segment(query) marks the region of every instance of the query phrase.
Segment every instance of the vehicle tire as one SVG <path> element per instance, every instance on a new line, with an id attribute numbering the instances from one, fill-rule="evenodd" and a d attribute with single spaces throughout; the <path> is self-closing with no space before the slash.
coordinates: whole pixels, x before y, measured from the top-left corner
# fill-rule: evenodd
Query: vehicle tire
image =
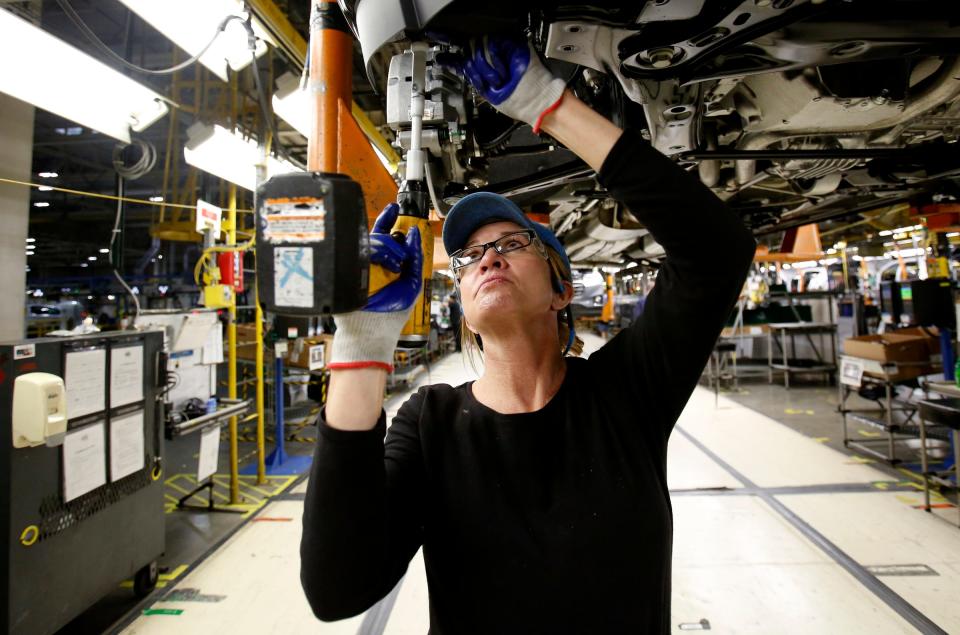
<path id="1" fill-rule="evenodd" d="M 134 577 L 134 592 L 135 596 L 142 599 L 148 595 L 155 589 L 158 579 L 158 566 L 156 561 L 152 561 L 137 571 Z"/>

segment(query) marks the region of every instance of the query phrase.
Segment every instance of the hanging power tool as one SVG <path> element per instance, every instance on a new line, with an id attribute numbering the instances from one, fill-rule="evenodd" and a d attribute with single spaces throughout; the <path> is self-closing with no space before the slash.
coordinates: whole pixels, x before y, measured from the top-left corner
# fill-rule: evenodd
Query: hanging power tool
<path id="1" fill-rule="evenodd" d="M 304 316 L 349 312 L 361 308 L 367 301 L 369 241 L 365 208 L 361 186 L 345 175 L 319 172 L 282 174 L 272 177 L 258 187 L 256 201 L 257 264 L 258 296 L 265 310 L 281 315 Z"/>
<path id="2" fill-rule="evenodd" d="M 396 239 L 402 242 L 406 233 L 413 227 L 419 227 L 423 257 L 422 287 L 420 296 L 400 336 L 399 347 L 423 347 L 427 342 L 430 327 L 432 290 L 431 285 L 434 241 L 429 221 L 430 197 L 425 178 L 426 154 L 422 146 L 426 80 L 426 58 L 428 47 L 422 43 L 413 43 L 410 49 L 392 59 L 390 73 L 391 77 L 403 74 L 404 83 L 403 90 L 392 90 L 387 93 L 388 111 L 396 111 L 404 105 L 389 102 L 398 100 L 409 101 L 409 148 L 406 153 L 405 176 L 399 188 L 397 199 L 400 209 L 398 219 L 392 231 Z M 369 291 L 371 295 L 397 278 L 398 275 L 373 264 L 370 270 L 370 280 Z"/>
<path id="3" fill-rule="evenodd" d="M 359 185 L 345 175 L 314 172 L 285 174 L 272 177 L 258 188 L 256 210 L 258 295 L 265 310 L 282 315 L 313 315 L 348 312 L 362 308 L 368 297 L 397 278 L 398 274 L 369 263 L 369 240 L 363 195 Z M 429 222 L 430 197 L 425 177 L 426 155 L 422 147 L 426 78 L 427 45 L 416 43 L 409 50 L 394 57 L 391 68 L 398 64 L 404 68 L 405 90 L 388 92 L 388 108 L 406 110 L 404 132 L 409 129 L 409 144 L 406 154 L 405 177 L 396 196 L 401 213 L 391 233 L 399 242 L 413 226 L 419 227 L 423 257 L 423 288 L 399 339 L 401 347 L 422 347 L 428 342 L 431 314 L 431 287 L 434 239 Z M 409 110 L 396 103 L 398 97 L 407 102 Z"/>

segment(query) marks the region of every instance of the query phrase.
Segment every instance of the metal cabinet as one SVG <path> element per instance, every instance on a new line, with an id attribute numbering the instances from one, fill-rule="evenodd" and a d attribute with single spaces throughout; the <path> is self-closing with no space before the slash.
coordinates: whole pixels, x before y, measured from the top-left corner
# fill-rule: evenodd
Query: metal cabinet
<path id="1" fill-rule="evenodd" d="M 162 332 L 120 332 L 79 337 L 37 339 L 0 345 L 0 528 L 5 546 L 0 552 L 0 602 L 7 632 L 30 635 L 55 632 L 126 579 L 135 578 L 137 590 L 146 594 L 156 582 L 156 561 L 165 549 L 164 498 L 162 476 L 162 406 L 157 397 L 166 381 L 162 355 Z M 66 380 L 67 431 L 61 439 L 29 447 L 13 447 L 13 401 L 17 378 L 32 373 L 48 373 Z"/>

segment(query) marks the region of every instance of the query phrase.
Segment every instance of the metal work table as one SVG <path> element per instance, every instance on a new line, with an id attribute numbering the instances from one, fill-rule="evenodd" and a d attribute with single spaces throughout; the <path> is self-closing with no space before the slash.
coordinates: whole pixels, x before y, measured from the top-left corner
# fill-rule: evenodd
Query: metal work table
<path id="1" fill-rule="evenodd" d="M 741 358 L 739 351 L 745 349 L 746 342 L 761 338 L 768 338 L 768 333 L 764 330 L 760 330 L 761 325 L 750 325 L 730 333 L 722 334 L 718 339 L 717 345 L 726 344 L 733 344 L 737 347 L 733 354 L 736 360 L 733 370 L 736 379 L 753 377 L 768 376 L 769 372 L 767 361 L 760 358 L 752 358 L 749 354 Z M 751 332 L 746 329 L 757 328 L 757 332 Z"/>
<path id="2" fill-rule="evenodd" d="M 827 300 L 828 323 L 834 324 L 836 311 L 834 306 L 836 299 L 837 293 L 832 291 L 816 291 L 794 292 L 771 291 L 769 295 L 769 299 L 786 299 L 789 306 L 798 320 L 801 319 L 798 311 L 796 311 L 797 302 L 802 302 L 808 300 L 812 300 L 823 299 Z"/>
<path id="3" fill-rule="evenodd" d="M 839 397 L 838 410 L 842 417 L 843 442 L 845 446 L 881 459 L 893 465 L 902 462 L 895 456 L 895 442 L 900 439 L 915 438 L 915 435 L 904 433 L 917 410 L 916 403 L 897 399 L 894 394 L 895 386 L 902 379 L 899 375 L 901 368 L 907 365 L 903 363 L 893 364 L 884 364 L 878 361 L 848 356 L 841 356 L 841 376 L 838 385 Z M 879 409 L 851 409 L 846 407 L 846 402 L 852 392 L 864 384 L 870 384 L 882 386 L 884 390 L 883 402 L 878 401 Z M 848 435 L 847 417 L 884 431 L 887 435 L 885 439 L 876 439 L 854 440 Z M 847 369 L 851 364 L 857 367 L 860 372 L 855 377 L 848 374 Z M 885 454 L 870 446 L 879 443 L 885 443 L 887 447 Z M 905 417 L 902 422 L 893 421 L 895 412 L 903 413 Z"/>
<path id="4" fill-rule="evenodd" d="M 773 383 L 774 372 L 779 371 L 783 373 L 785 388 L 789 389 L 790 373 L 824 373 L 831 382 L 837 370 L 836 360 L 837 356 L 836 335 L 837 328 L 836 324 L 806 322 L 796 323 L 772 323 L 768 325 L 768 382 Z M 791 353 L 796 354 L 796 336 L 802 336 L 808 341 L 816 357 L 816 360 L 802 360 L 789 357 Z M 775 341 L 782 353 L 782 362 L 774 362 L 773 346 Z M 825 336 L 829 336 L 830 346 L 830 357 L 825 359 L 823 354 L 825 350 Z M 813 335 L 819 336 L 819 348 L 814 342 Z M 786 346 L 789 340 L 790 346 Z"/>
<path id="5" fill-rule="evenodd" d="M 251 400 L 227 399 L 223 397 L 220 401 L 221 407 L 214 411 L 191 419 L 176 423 L 168 423 L 166 433 L 169 439 L 181 436 L 206 431 L 213 427 L 219 429 L 233 417 L 239 417 L 247 413 L 251 405 Z M 245 513 L 245 510 L 235 509 L 229 507 L 217 506 L 214 502 L 214 481 L 212 475 L 198 484 L 195 488 L 178 499 L 177 504 L 177 509 L 184 510 L 196 510 L 235 513 Z M 209 497 L 206 505 L 195 505 L 187 502 L 203 490 L 208 490 Z"/>
<path id="6" fill-rule="evenodd" d="M 925 391 L 945 395 L 945 399 L 919 401 L 919 415 L 922 469 L 924 484 L 925 510 L 930 512 L 930 480 L 960 489 L 960 390 L 955 385 L 936 382 L 927 382 L 924 386 Z M 950 428 L 952 436 L 954 484 L 940 477 L 940 472 L 930 471 L 927 454 L 927 422 Z M 960 516 L 958 516 L 958 526 L 960 526 Z"/>

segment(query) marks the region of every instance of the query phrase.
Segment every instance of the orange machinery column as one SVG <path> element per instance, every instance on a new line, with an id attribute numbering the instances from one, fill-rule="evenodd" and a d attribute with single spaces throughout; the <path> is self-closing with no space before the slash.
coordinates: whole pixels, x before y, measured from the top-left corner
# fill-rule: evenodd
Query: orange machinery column
<path id="1" fill-rule="evenodd" d="M 308 89 L 314 101 L 311 135 L 308 141 L 307 168 L 313 171 L 345 174 L 360 184 L 366 201 L 368 218 L 375 219 L 383 207 L 396 200 L 397 186 L 390 174 L 382 164 L 351 113 L 352 101 L 353 37 L 336 2 L 313 2 L 311 10 L 311 25 L 309 51 L 309 76 Z"/>

